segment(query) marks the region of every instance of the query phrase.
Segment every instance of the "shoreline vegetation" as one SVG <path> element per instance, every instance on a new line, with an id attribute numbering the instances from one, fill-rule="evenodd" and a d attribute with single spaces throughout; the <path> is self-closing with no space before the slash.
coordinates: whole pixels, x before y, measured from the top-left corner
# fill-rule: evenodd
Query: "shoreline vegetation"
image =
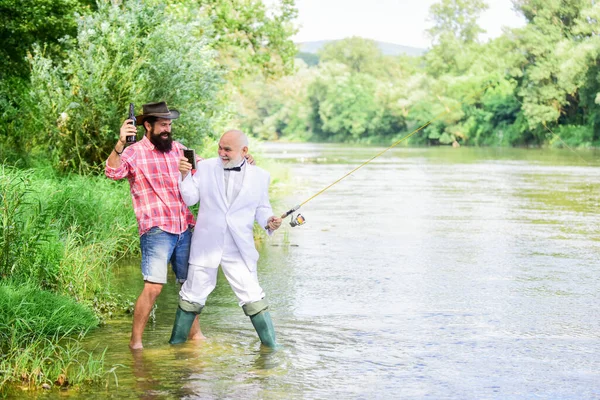
<path id="1" fill-rule="evenodd" d="M 97 327 L 102 319 L 128 310 L 128 301 L 111 292 L 112 265 L 120 258 L 138 251 L 138 239 L 136 223 L 126 182 L 114 182 L 99 176 L 57 175 L 49 168 L 25 170 L 0 165 L 0 188 L 2 225 L 0 275 L 0 396 L 13 387 L 58 387 L 76 386 L 83 383 L 98 383 L 106 378 L 102 349 L 92 352 L 85 351 L 80 343 L 86 332 Z"/>

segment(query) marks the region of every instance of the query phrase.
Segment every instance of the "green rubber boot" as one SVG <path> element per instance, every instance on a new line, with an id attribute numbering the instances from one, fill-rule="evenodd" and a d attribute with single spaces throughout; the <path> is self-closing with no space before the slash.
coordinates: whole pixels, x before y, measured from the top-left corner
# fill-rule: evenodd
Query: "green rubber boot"
<path id="1" fill-rule="evenodd" d="M 251 321 L 263 345 L 272 348 L 276 348 L 277 344 L 273 324 L 269 312 L 264 310 L 254 315 L 250 316 Z"/>
<path id="2" fill-rule="evenodd" d="M 178 344 L 186 342 L 191 329 L 193 323 L 197 313 L 182 310 L 181 307 L 178 307 L 174 324 L 170 340 L 169 341 L 170 344 Z"/>

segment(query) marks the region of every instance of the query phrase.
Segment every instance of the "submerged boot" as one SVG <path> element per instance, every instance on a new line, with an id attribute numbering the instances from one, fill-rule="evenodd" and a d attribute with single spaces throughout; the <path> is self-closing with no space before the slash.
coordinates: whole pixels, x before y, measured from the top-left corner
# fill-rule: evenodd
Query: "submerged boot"
<path id="1" fill-rule="evenodd" d="M 275 348 L 277 344 L 273 325 L 270 314 L 267 310 L 269 305 L 265 299 L 262 299 L 256 302 L 245 304 L 242 307 L 246 315 L 250 317 L 252 323 L 263 345 L 268 347 Z"/>
<path id="2" fill-rule="evenodd" d="M 271 348 L 275 348 L 277 346 L 275 333 L 273 324 L 270 315 L 269 311 L 262 311 L 250 317 L 252 323 L 263 345 Z"/>
<path id="3" fill-rule="evenodd" d="M 170 344 L 178 344 L 186 342 L 195 318 L 202 310 L 203 306 L 195 303 L 191 303 L 183 300 L 180 300 L 170 340 L 169 341 Z"/>

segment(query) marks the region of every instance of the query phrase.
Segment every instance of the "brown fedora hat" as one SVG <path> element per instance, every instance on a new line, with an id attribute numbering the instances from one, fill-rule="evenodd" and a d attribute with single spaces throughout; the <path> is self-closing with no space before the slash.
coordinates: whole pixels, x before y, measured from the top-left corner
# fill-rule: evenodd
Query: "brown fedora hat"
<path id="1" fill-rule="evenodd" d="M 153 103 L 143 104 L 143 114 L 136 116 L 136 124 L 142 124 L 144 120 L 150 117 L 155 117 L 167 119 L 175 119 L 179 118 L 180 114 L 177 110 L 173 109 L 169 110 L 167 106 L 166 102 L 157 102 Z"/>

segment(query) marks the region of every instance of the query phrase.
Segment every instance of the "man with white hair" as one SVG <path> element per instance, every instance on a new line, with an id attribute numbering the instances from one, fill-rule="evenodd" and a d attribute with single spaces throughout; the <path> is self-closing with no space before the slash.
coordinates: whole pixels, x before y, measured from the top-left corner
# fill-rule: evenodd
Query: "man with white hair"
<path id="1" fill-rule="evenodd" d="M 207 298 L 216 286 L 218 267 L 220 265 L 241 306 L 256 330 L 262 343 L 269 347 L 276 347 L 275 333 L 264 292 L 259 283 L 257 273 L 257 263 L 259 256 L 254 244 L 253 225 L 255 221 L 270 235 L 281 226 L 281 218 L 274 216 L 269 201 L 268 191 L 270 182 L 270 175 L 260 168 L 246 163 L 245 156 L 248 152 L 248 141 L 246 135 L 238 130 L 231 130 L 224 133 L 219 142 L 218 157 L 200 162 L 194 175 L 190 174 L 192 167 L 185 157 L 180 158 L 179 169 L 181 173 L 180 192 L 185 203 L 190 206 L 200 202 L 196 228 L 193 233 L 190 252 L 188 276 L 180 291 L 180 300 L 170 342 L 174 344 L 185 342 L 194 318 L 201 313 Z"/>

